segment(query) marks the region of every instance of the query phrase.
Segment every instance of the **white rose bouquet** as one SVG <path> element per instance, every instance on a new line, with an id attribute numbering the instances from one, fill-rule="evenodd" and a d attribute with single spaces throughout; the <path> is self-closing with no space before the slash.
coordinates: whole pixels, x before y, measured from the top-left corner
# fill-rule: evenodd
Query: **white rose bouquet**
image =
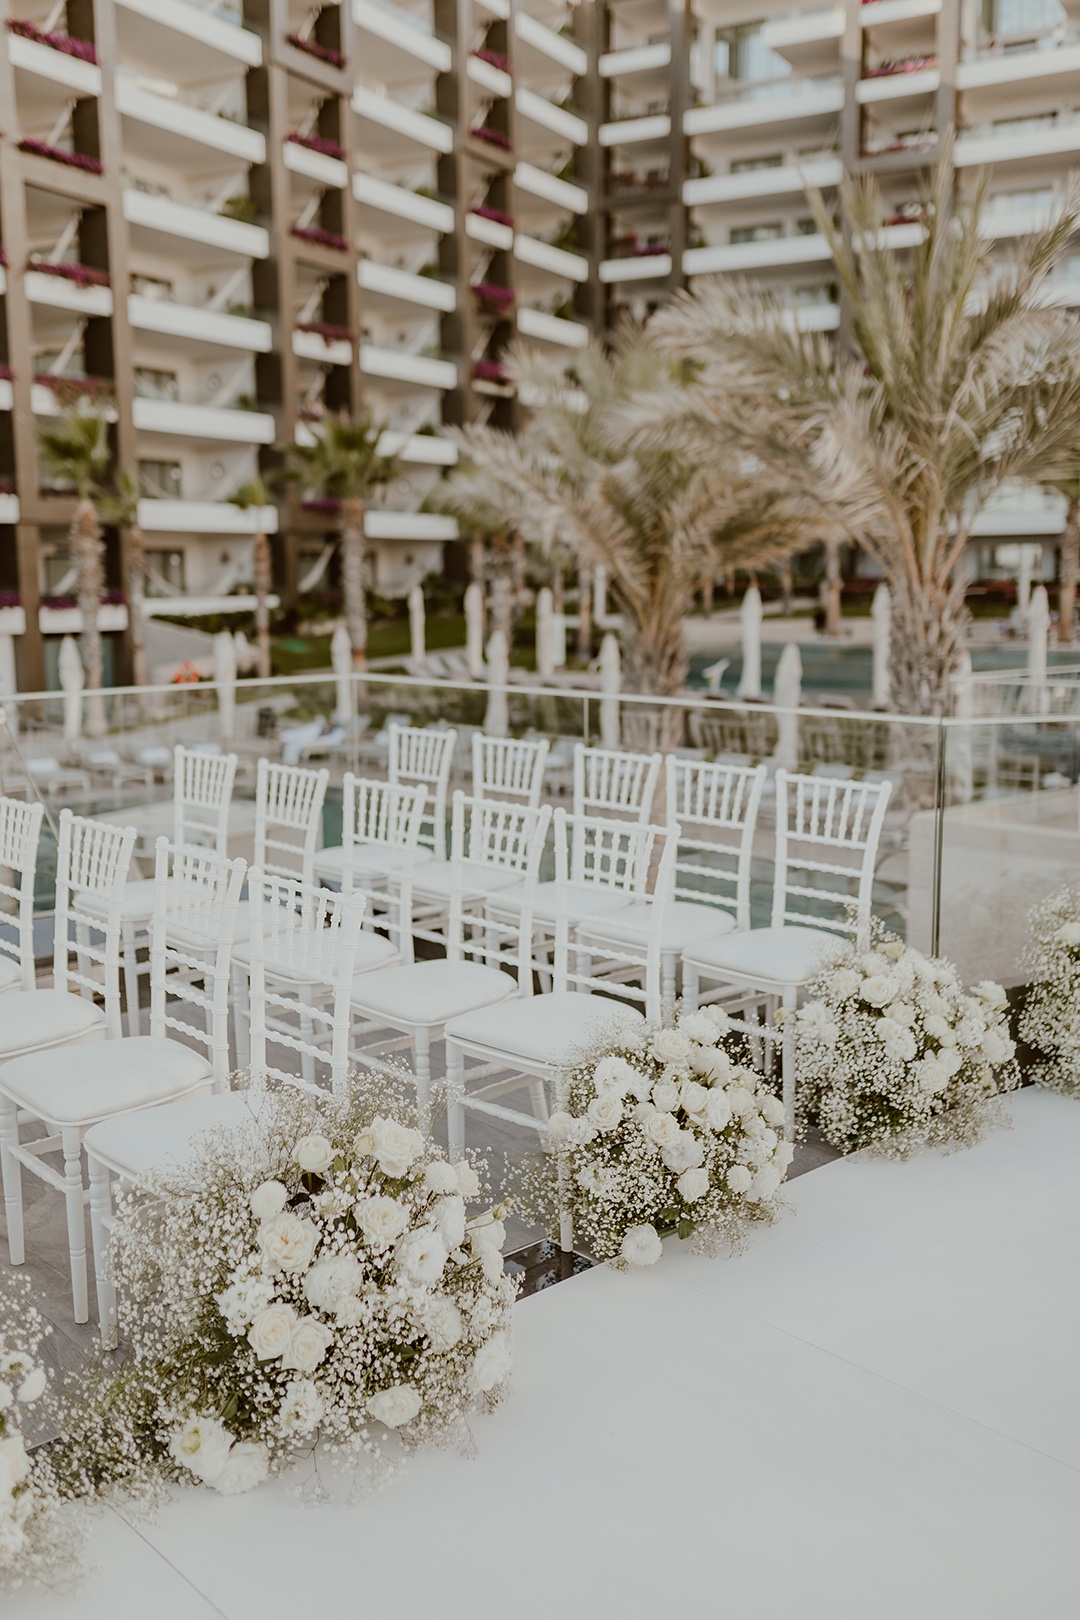
<path id="1" fill-rule="evenodd" d="M 144 1177 L 118 1208 L 110 1246 L 122 1335 L 131 1352 L 105 1402 L 115 1431 L 118 1398 L 130 1429 L 164 1478 L 199 1481 L 226 1495 L 246 1491 L 317 1443 L 353 1462 L 379 1459 L 386 1429 L 396 1430 L 407 1448 L 462 1436 L 467 1412 L 493 1407 L 505 1389 L 510 1366 L 510 1311 L 516 1285 L 503 1275 L 501 1211 L 467 1214 L 482 1188 L 472 1163 L 453 1164 L 417 1129 L 399 1086 L 387 1077 L 344 1104 L 287 1093 L 272 1094 L 248 1128 L 212 1134 L 192 1165 Z M 127 1461 L 120 1455 L 116 1483 L 127 1484 Z"/>
<path id="2" fill-rule="evenodd" d="M 793 1149 L 782 1137 L 783 1105 L 758 1075 L 735 1062 L 720 1043 L 728 1019 L 719 1009 L 707 1008 L 647 1035 L 636 1045 L 626 1042 L 581 1061 L 561 1080 L 557 1108 L 548 1121 L 544 1157 L 524 1170 L 521 1201 L 528 1212 L 556 1231 L 560 1204 L 571 1213 L 576 1234 L 585 1240 L 597 1258 L 621 1265 L 649 1265 L 661 1256 L 663 1235 L 692 1238 L 695 1249 L 710 1252 L 737 1244 L 751 1222 L 772 1220 Z"/>
<path id="3" fill-rule="evenodd" d="M 800 1125 L 816 1124 L 827 1141 L 844 1153 L 866 1147 L 901 1158 L 925 1143 L 949 1148 L 973 1144 L 996 1118 L 993 1098 L 1019 1084 L 1004 990 L 987 980 L 966 994 L 951 963 L 928 957 L 879 928 L 868 952 L 852 947 L 831 962 L 807 989 L 807 998 L 796 1015 L 796 1065 Z"/>
<path id="4" fill-rule="evenodd" d="M 1042 1061 L 1031 1066 L 1030 1075 L 1040 1086 L 1072 1096 L 1080 1096 L 1080 891 L 1067 888 L 1040 903 L 1030 915 L 1031 942 L 1027 959 L 1031 988 L 1019 1026 L 1020 1037 L 1044 1056 Z"/>
<path id="5" fill-rule="evenodd" d="M 49 1378 L 40 1356 L 40 1344 L 50 1329 L 31 1301 L 28 1280 L 0 1271 L 0 1593 L 31 1581 L 49 1585 L 71 1582 L 81 1555 L 82 1530 L 62 1507 L 59 1485 L 50 1464 L 47 1449 L 28 1450 L 28 1424 L 41 1431 L 51 1429 L 55 1420 L 49 1395 Z"/>

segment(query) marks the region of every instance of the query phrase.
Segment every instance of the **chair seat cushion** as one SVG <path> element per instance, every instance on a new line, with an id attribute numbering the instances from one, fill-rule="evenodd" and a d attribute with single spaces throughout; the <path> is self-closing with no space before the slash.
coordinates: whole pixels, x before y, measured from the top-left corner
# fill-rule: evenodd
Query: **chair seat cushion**
<path id="1" fill-rule="evenodd" d="M 380 934 L 365 929 L 360 931 L 357 942 L 355 968 L 357 973 L 365 973 L 373 969 L 387 966 L 398 961 L 400 952 L 391 941 Z M 235 946 L 232 960 L 246 968 L 250 968 L 251 956 L 250 938 L 246 937 Z M 302 983 L 323 982 L 305 978 L 299 973 L 285 974 L 273 966 L 267 966 L 270 978 L 287 977 L 293 982 Z"/>
<path id="2" fill-rule="evenodd" d="M 33 990 L 10 993 L 0 1003 L 0 1057 L 62 1046 L 67 1042 L 83 1039 L 105 1028 L 105 1013 L 96 1003 L 70 992 L 51 990 Z"/>
<path id="3" fill-rule="evenodd" d="M 606 890 L 589 885 L 567 884 L 567 912 L 571 921 L 585 915 L 593 917 L 626 909 L 631 899 L 624 891 Z M 533 915 L 535 923 L 554 925 L 556 920 L 558 886 L 553 880 L 536 884 Z M 519 914 L 525 893 L 524 885 L 518 885 L 502 892 L 488 907 L 494 920 L 512 922 Z"/>
<path id="4" fill-rule="evenodd" d="M 21 965 L 11 958 L 0 954 L 0 993 L 19 988 L 22 981 Z"/>
<path id="5" fill-rule="evenodd" d="M 15 1060 L 0 1069 L 0 1086 L 6 1094 L 44 1120 L 56 1123 L 77 1124 L 166 1101 L 212 1078 L 212 1069 L 206 1057 L 177 1041 L 143 1036 L 68 1047 L 59 1051 L 35 1052 Z"/>
<path id="6" fill-rule="evenodd" d="M 213 1129 L 238 1127 L 256 1118 L 261 1093 L 228 1092 L 219 1094 L 189 1098 L 116 1116 L 93 1125 L 84 1138 L 87 1151 L 121 1176 L 131 1179 L 156 1166 L 183 1165 L 194 1155 L 202 1139 Z"/>
<path id="7" fill-rule="evenodd" d="M 607 1044 L 644 1022 L 641 1012 L 603 997 L 567 991 L 557 991 L 465 1014 L 450 1021 L 444 1031 L 446 1038 L 505 1055 L 508 1059 L 545 1070 L 558 1067 L 601 1044 Z"/>
<path id="8" fill-rule="evenodd" d="M 353 855 L 354 875 L 359 883 L 364 884 L 388 873 L 401 871 L 408 851 L 397 846 L 368 844 L 355 848 Z M 314 860 L 314 872 L 317 878 L 341 885 L 344 869 L 344 846 L 330 846 L 318 852 Z M 413 853 L 414 864 L 418 865 L 432 861 L 432 851 L 418 847 Z"/>
<path id="9" fill-rule="evenodd" d="M 661 930 L 661 950 L 681 952 L 696 943 L 733 932 L 736 926 L 734 917 L 717 907 L 677 900 L 666 905 Z M 598 919 L 587 915 L 579 919 L 577 933 L 581 943 L 646 945 L 651 924 L 652 908 L 646 903 L 640 902 Z"/>
<path id="10" fill-rule="evenodd" d="M 713 969 L 722 977 L 725 970 L 735 974 L 739 981 L 782 986 L 799 985 L 811 979 L 830 958 L 838 955 L 846 948 L 847 940 L 826 930 L 790 925 L 748 930 L 692 946 L 685 953 L 685 960 L 708 975 Z"/>
<path id="11" fill-rule="evenodd" d="M 121 913 L 123 922 L 149 924 L 153 916 L 156 893 L 156 878 L 132 879 L 124 885 Z M 85 891 L 78 893 L 75 905 L 89 916 L 105 919 L 108 915 L 109 901 L 105 896 Z"/>
<path id="12" fill-rule="evenodd" d="M 498 969 L 474 962 L 451 962 L 441 959 L 400 966 L 358 976 L 354 982 L 353 1005 L 356 1010 L 371 1017 L 385 1017 L 393 1025 L 433 1027 L 443 1025 L 448 1018 L 516 996 L 517 984 L 514 978 Z"/>
<path id="13" fill-rule="evenodd" d="M 519 884 L 521 874 L 499 867 L 464 861 L 462 865 L 462 895 L 465 900 L 478 900 L 491 893 L 510 888 Z M 448 900 L 454 880 L 454 863 L 450 861 L 432 861 L 413 879 L 413 900 Z"/>

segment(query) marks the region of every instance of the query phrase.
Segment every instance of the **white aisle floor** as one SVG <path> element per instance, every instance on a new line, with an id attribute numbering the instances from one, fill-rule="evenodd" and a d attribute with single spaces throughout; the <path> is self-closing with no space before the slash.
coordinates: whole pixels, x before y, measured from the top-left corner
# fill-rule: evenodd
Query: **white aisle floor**
<path id="1" fill-rule="evenodd" d="M 97 1574 L 72 1598 L 25 1594 L 4 1605 L 5 1620 L 267 1620 L 321 1613 L 386 1620 L 655 1620 L 656 1615 L 863 1620 L 1073 1620 L 1080 1610 L 1080 1105 L 1030 1089 L 1011 1102 L 1016 1127 L 953 1157 L 927 1153 L 907 1164 L 862 1159 L 828 1165 L 791 1185 L 788 1214 L 733 1261 L 669 1253 L 654 1270 L 624 1276 L 600 1268 L 517 1306 L 513 1395 L 497 1414 L 474 1424 L 479 1455 L 426 1454 L 372 1503 L 303 1508 L 281 1483 L 234 1500 L 191 1491 L 136 1530 L 110 1516 L 96 1525 Z"/>

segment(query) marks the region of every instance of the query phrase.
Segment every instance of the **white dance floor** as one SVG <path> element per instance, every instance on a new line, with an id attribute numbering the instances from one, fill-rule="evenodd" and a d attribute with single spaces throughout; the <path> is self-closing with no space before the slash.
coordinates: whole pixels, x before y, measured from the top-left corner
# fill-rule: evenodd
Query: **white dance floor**
<path id="1" fill-rule="evenodd" d="M 839 1162 L 802 1177 L 789 1189 L 790 1213 L 732 1262 L 672 1253 L 654 1270 L 627 1276 L 597 1269 L 516 1307 L 517 1358 L 512 1396 L 495 1417 L 476 1421 L 477 1458 L 441 1452 L 418 1458 L 385 1493 L 366 1505 L 302 1508 L 281 1484 L 232 1500 L 189 1491 L 150 1523 L 131 1528 L 109 1513 L 95 1525 L 96 1574 L 71 1598 L 25 1594 L 4 1605 L 4 1620 L 272 1620 L 304 1614 L 403 1620 L 654 1620 L 658 1616 L 747 1616 L 775 1620 L 1075 1620 L 1080 1585 L 1080 1105 L 1029 1089 L 1010 1103 L 1017 1127 L 951 1158 L 928 1152 L 906 1166 L 875 1160 Z"/>

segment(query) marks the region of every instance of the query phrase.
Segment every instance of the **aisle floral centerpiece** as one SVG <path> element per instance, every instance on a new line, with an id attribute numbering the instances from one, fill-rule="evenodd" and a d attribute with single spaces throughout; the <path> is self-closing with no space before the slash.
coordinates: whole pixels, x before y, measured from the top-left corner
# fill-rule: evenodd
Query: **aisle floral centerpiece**
<path id="1" fill-rule="evenodd" d="M 1031 988 L 1019 1026 L 1020 1037 L 1044 1056 L 1030 1068 L 1031 1077 L 1040 1085 L 1066 1095 L 1080 1096 L 1080 890 L 1066 888 L 1039 904 L 1030 915 L 1031 942 L 1027 958 Z"/>
<path id="2" fill-rule="evenodd" d="M 329 1103 L 290 1092 L 268 1096 L 248 1128 L 212 1133 L 191 1165 L 143 1177 L 118 1209 L 110 1247 L 128 1360 L 104 1401 L 115 1442 L 112 1478 L 128 1481 L 133 1453 L 149 1458 L 163 1477 L 203 1483 L 226 1495 L 246 1491 L 320 1442 L 324 1453 L 378 1459 L 390 1428 L 410 1447 L 467 1438 L 466 1414 L 494 1406 L 505 1389 L 511 1360 L 510 1309 L 516 1287 L 503 1273 L 501 1212 L 467 1215 L 482 1186 L 472 1163 L 452 1164 L 416 1127 L 399 1090 L 387 1080 L 346 1103 Z M 110 1475 L 110 1458 L 98 1456 L 99 1478 Z"/>
<path id="3" fill-rule="evenodd" d="M 26 1425 L 32 1421 L 39 1430 L 48 1430 L 53 1420 L 47 1371 L 41 1356 L 41 1343 L 50 1330 L 31 1300 L 31 1287 L 26 1279 L 0 1271 L 0 1593 L 30 1582 L 53 1585 L 73 1579 L 81 1554 L 81 1528 L 61 1506 L 60 1491 L 45 1449 L 28 1451 Z"/>
<path id="4" fill-rule="evenodd" d="M 799 1119 L 816 1125 L 828 1142 L 845 1154 L 865 1147 L 902 1158 L 923 1144 L 954 1148 L 973 1144 L 998 1117 L 994 1098 L 1020 1084 L 1014 1044 L 1009 1031 L 1006 996 L 1001 986 L 985 980 L 968 994 L 950 962 L 927 956 L 879 928 L 867 952 L 851 947 L 833 959 L 810 985 L 797 1015 L 796 1056 Z"/>
<path id="5" fill-rule="evenodd" d="M 651 1265 L 661 1256 L 663 1236 L 689 1237 L 695 1250 L 710 1252 L 736 1245 L 752 1223 L 774 1218 L 778 1191 L 792 1157 L 792 1145 L 782 1139 L 784 1107 L 762 1078 L 733 1059 L 721 1044 L 728 1018 L 717 1008 L 681 1015 L 674 1026 L 622 1041 L 577 1063 L 560 1081 L 557 1108 L 548 1121 L 544 1156 L 524 1171 L 521 1196 L 528 1211 L 556 1231 L 560 1210 L 571 1217 L 575 1236 L 584 1240 L 597 1258 L 621 1265 Z"/>

